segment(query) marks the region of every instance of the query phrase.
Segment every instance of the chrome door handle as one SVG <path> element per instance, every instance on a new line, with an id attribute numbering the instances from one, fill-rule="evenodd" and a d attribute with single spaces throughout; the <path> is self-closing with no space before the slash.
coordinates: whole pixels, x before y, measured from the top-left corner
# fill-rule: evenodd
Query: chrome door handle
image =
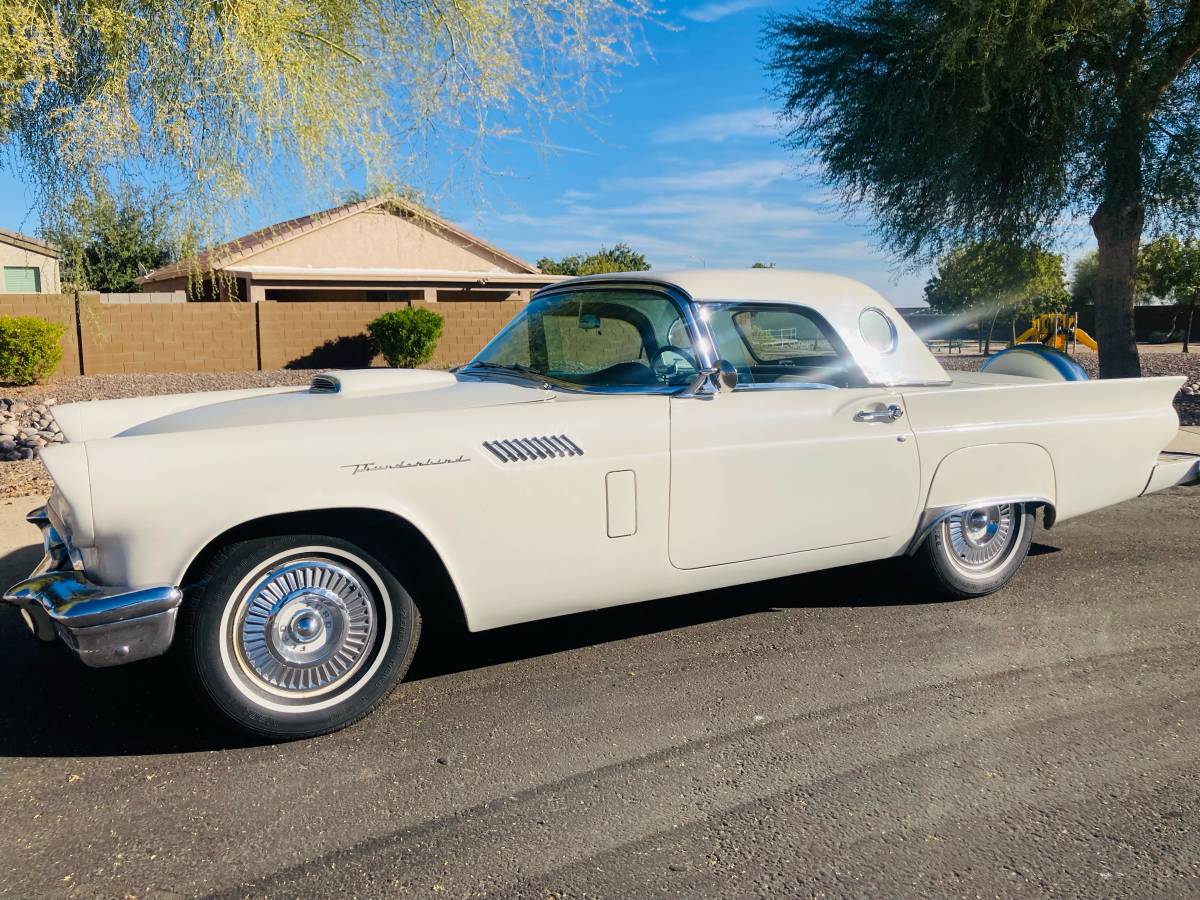
<path id="1" fill-rule="evenodd" d="M 883 409 L 869 410 L 862 410 L 855 414 L 854 421 L 859 422 L 883 422 L 888 423 L 893 422 L 903 417 L 904 413 L 903 409 L 896 404 L 892 404 Z"/>

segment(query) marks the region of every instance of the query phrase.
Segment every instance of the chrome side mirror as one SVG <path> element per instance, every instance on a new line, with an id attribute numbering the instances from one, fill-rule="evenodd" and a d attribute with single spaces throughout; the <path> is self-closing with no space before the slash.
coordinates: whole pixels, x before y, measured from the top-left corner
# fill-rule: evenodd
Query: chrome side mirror
<path id="1" fill-rule="evenodd" d="M 734 365 L 723 359 L 717 362 L 715 366 L 700 369 L 686 389 L 676 396 L 683 398 L 710 398 L 716 394 L 728 393 L 734 390 L 738 381 L 738 375 Z M 704 390 L 711 385 L 711 390 Z"/>
<path id="2" fill-rule="evenodd" d="M 736 368 L 726 360 L 722 359 L 717 362 L 715 370 L 712 375 L 712 381 L 718 393 L 728 393 L 734 390 L 738 382 L 738 374 Z"/>

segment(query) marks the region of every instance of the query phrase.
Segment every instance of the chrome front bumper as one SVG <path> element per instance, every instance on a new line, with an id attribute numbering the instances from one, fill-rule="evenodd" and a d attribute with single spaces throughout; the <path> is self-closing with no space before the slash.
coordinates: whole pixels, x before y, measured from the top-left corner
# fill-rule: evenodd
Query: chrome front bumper
<path id="1" fill-rule="evenodd" d="M 31 631 L 41 640 L 50 641 L 60 638 L 90 667 L 108 667 L 164 654 L 173 639 L 176 614 L 183 595 L 178 588 L 168 585 L 134 588 L 97 585 L 88 579 L 77 563 L 78 556 L 60 536 L 43 507 L 28 514 L 27 519 L 42 530 L 45 557 L 29 578 L 7 590 L 3 595 L 3 602 L 16 606 Z"/>

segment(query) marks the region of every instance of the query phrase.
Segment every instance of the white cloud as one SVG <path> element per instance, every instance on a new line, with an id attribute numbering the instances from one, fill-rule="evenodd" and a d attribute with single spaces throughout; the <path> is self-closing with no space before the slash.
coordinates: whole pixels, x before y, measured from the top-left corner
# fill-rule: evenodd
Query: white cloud
<path id="1" fill-rule="evenodd" d="M 603 185 L 607 190 L 622 191 L 673 191 L 704 192 L 737 189 L 761 189 L 786 176 L 798 174 L 793 166 L 781 160 L 749 160 L 700 169 L 684 170 L 654 175 L 621 177 L 607 181 Z"/>
<path id="2" fill-rule="evenodd" d="M 714 0 L 702 5 L 683 10 L 681 15 L 690 20 L 703 23 L 712 23 L 746 10 L 769 5 L 770 0 Z"/>
<path id="3" fill-rule="evenodd" d="M 779 133 L 774 112 L 767 108 L 757 108 L 724 113 L 705 114 L 675 125 L 663 127 L 654 131 L 650 137 L 653 143 L 663 144 L 705 141 L 718 143 L 737 138 L 773 138 Z"/>

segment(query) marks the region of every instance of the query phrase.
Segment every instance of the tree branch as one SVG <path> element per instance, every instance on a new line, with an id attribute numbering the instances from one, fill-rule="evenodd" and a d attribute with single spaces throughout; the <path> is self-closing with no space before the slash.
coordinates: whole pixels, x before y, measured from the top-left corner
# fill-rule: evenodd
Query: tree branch
<path id="1" fill-rule="evenodd" d="M 1200 0 L 1191 0 L 1176 32 L 1163 54 L 1155 64 L 1150 67 L 1147 73 L 1146 91 L 1143 112 L 1148 115 L 1156 108 L 1158 101 L 1174 81 L 1187 67 L 1200 50 Z"/>

